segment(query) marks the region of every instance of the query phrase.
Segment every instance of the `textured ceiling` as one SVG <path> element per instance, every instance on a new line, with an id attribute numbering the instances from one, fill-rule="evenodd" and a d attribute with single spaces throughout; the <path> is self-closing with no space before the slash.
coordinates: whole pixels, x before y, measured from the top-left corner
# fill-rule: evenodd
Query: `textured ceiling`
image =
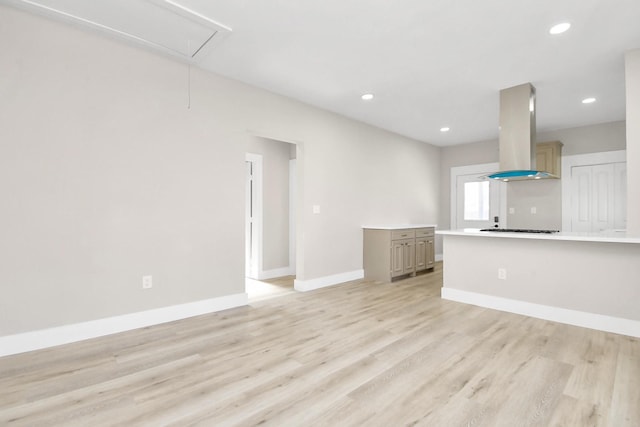
<path id="1" fill-rule="evenodd" d="M 625 119 L 624 76 L 624 52 L 640 47 L 640 0 L 406 0 L 400 1 L 378 0 L 174 0 L 179 4 L 231 28 L 233 32 L 197 63 L 203 68 L 412 138 L 442 146 L 497 138 L 498 90 L 530 81 L 537 89 L 538 131 L 552 130 Z M 552 36 L 547 32 L 552 25 L 564 21 L 572 23 L 571 29 L 562 35 Z M 360 100 L 360 94 L 372 92 L 376 98 L 367 102 Z M 597 103 L 585 105 L 580 101 L 587 97 L 597 97 Z M 439 128 L 449 126 L 451 132 L 441 133 Z M 140 25 L 152 25 L 141 18 Z"/>

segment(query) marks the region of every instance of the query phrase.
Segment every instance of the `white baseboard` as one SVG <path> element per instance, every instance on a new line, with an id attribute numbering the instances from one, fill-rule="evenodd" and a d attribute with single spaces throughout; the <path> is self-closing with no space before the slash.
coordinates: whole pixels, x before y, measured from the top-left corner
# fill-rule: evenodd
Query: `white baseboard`
<path id="1" fill-rule="evenodd" d="M 435 260 L 436 262 L 443 261 L 443 254 L 441 253 L 437 254 L 435 254 Z"/>
<path id="2" fill-rule="evenodd" d="M 295 274 L 294 268 L 289 266 L 281 268 L 261 271 L 258 274 L 258 280 L 266 280 L 274 278 L 286 276 L 290 276 Z"/>
<path id="3" fill-rule="evenodd" d="M 562 308 L 509 299 L 450 288 L 442 287 L 442 298 L 445 299 L 522 315 L 603 331 L 635 337 L 640 337 L 640 321 Z"/>
<path id="4" fill-rule="evenodd" d="M 361 269 L 353 271 L 307 280 L 294 280 L 294 288 L 298 291 L 309 291 L 342 283 L 350 281 L 364 278 L 364 270 Z"/>
<path id="5" fill-rule="evenodd" d="M 199 315 L 215 312 L 248 304 L 248 296 L 245 292 L 231 295 L 161 308 L 101 319 L 0 337 L 0 357 L 84 340 L 126 331 L 182 319 Z"/>

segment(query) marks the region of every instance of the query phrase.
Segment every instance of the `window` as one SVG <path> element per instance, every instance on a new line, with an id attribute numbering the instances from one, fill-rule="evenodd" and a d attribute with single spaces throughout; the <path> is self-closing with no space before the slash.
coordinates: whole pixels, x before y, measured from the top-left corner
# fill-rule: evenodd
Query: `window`
<path id="1" fill-rule="evenodd" d="M 479 182 L 468 182 L 464 183 L 464 220 L 469 221 L 484 221 L 489 220 L 489 181 L 483 181 Z"/>

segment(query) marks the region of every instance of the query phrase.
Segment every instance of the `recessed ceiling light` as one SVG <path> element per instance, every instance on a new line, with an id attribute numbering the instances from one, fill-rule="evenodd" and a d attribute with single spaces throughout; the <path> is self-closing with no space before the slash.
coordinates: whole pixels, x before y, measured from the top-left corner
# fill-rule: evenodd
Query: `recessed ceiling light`
<path id="1" fill-rule="evenodd" d="M 590 97 L 582 100 L 583 105 L 584 104 L 588 104 L 593 103 L 596 101 L 596 98 Z"/>
<path id="2" fill-rule="evenodd" d="M 362 100 L 372 100 L 374 97 L 375 96 L 371 93 L 366 93 L 368 94 L 363 94 L 361 97 Z"/>
<path id="3" fill-rule="evenodd" d="M 444 127 L 440 128 L 441 133 L 442 132 L 446 132 L 450 131 L 450 128 L 448 127 Z"/>
<path id="4" fill-rule="evenodd" d="M 550 34 L 554 35 L 563 33 L 567 31 L 571 26 L 571 24 L 567 22 L 563 23 L 560 23 L 556 25 L 553 26 L 549 31 Z"/>

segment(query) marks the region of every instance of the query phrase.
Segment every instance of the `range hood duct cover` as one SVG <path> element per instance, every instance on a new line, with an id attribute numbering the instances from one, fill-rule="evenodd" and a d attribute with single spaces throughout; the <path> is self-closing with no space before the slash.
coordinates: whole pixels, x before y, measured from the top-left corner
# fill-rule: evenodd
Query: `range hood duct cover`
<path id="1" fill-rule="evenodd" d="M 509 181 L 514 180 L 526 180 L 546 178 L 553 178 L 554 176 L 546 172 L 536 171 L 535 135 L 536 131 L 536 90 L 529 82 L 518 86 L 500 90 L 500 119 L 499 138 L 500 172 L 488 175 L 487 178 Z"/>

